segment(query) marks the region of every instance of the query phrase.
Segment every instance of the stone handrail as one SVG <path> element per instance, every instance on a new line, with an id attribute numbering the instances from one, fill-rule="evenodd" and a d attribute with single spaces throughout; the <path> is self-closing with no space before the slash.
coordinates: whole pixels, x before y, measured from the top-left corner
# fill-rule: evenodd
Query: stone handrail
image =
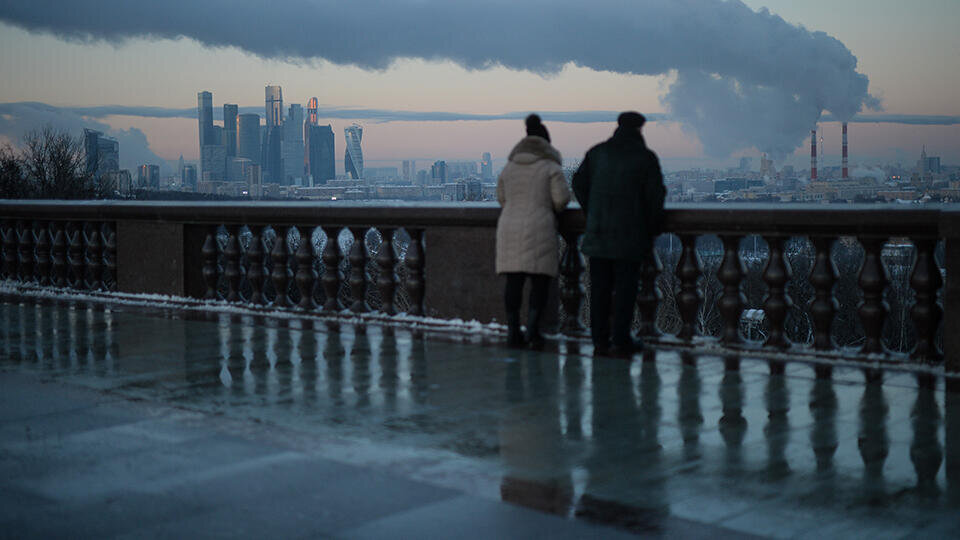
<path id="1" fill-rule="evenodd" d="M 0 231 L 3 237 L 3 278 L 37 285 L 168 294 L 292 308 L 286 290 L 300 290 L 299 309 L 370 311 L 365 299 L 368 286 L 376 287 L 383 301 L 379 309 L 389 316 L 396 312 L 393 300 L 399 286 L 409 294 L 408 314 L 487 321 L 500 318 L 501 285 L 493 272 L 494 232 L 499 210 L 496 204 L 256 202 L 222 203 L 109 201 L 0 201 Z M 948 369 L 957 370 L 960 359 L 960 322 L 955 314 L 940 307 L 960 304 L 960 286 L 951 270 L 960 264 L 960 211 L 953 206 L 849 205 L 669 204 L 664 231 L 678 236 L 682 254 L 674 272 L 680 283 L 675 299 L 683 324 L 673 341 L 690 344 L 697 336 L 696 314 L 702 301 L 698 287 L 703 274 L 695 242 L 700 235 L 718 235 L 723 245 L 722 262 L 716 275 L 723 289 L 717 305 L 724 321 L 720 341 L 725 348 L 745 348 L 739 328 L 744 307 L 740 292 L 743 270 L 737 246 L 744 235 L 761 235 L 770 249 L 762 279 L 769 289 L 763 307 L 770 330 L 763 347 L 775 352 L 793 349 L 782 329 L 789 301 L 784 289 L 791 277 L 782 248 L 788 237 L 808 237 L 817 252 L 809 279 L 816 293 L 808 308 L 814 329 L 813 353 L 834 350 L 829 330 L 836 311 L 832 289 L 838 277 L 830 256 L 832 245 L 840 237 L 855 237 L 866 251 L 857 281 L 864 297 L 858 311 L 864 331 L 863 358 L 885 355 L 880 336 L 886 313 L 883 292 L 888 284 L 880 253 L 889 238 L 907 238 L 916 248 L 916 257 L 910 281 L 916 299 L 910 314 L 918 339 L 911 356 L 914 362 L 945 363 Z M 584 222 L 581 210 L 573 208 L 562 213 L 559 232 L 565 241 L 560 283 L 564 333 L 575 335 L 584 332 L 580 314 L 584 293 L 580 283 L 585 264 L 576 246 Z M 653 322 L 659 302 L 653 281 L 664 269 L 653 259 L 643 269 L 644 280 L 638 300 L 642 335 L 652 340 L 661 338 Z M 354 238 L 348 253 L 342 253 L 337 242 L 326 242 L 322 253 L 315 253 L 310 242 L 301 242 L 294 253 L 287 244 L 288 233 L 311 238 L 318 228 L 330 239 L 346 231 Z M 398 260 L 399 249 L 379 250 L 373 260 L 379 274 L 374 281 L 366 274 L 371 251 L 365 236 L 372 227 L 393 247 L 404 243 L 404 256 Z M 940 240 L 945 240 L 943 273 L 933 253 Z M 317 276 L 318 260 L 327 268 L 349 267 L 349 274 L 329 271 Z M 278 232 L 271 246 L 266 243 L 267 226 Z M 269 301 L 264 292 L 268 280 L 277 293 Z M 934 343 L 942 321 L 943 352 Z M 312 301 L 321 287 L 325 294 L 320 306 Z M 346 305 L 338 299 L 343 285 L 348 291 Z"/>

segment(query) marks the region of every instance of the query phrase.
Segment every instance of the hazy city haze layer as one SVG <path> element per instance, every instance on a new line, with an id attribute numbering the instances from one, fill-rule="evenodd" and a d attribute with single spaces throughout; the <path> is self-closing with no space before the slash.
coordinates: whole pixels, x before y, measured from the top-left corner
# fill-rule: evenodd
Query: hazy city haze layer
<path id="1" fill-rule="evenodd" d="M 69 41 L 117 41 L 146 36 L 161 39 L 188 37 L 209 46 L 233 46 L 262 57 L 296 62 L 320 59 L 372 69 L 383 69 L 399 58 L 447 59 L 475 70 L 497 65 L 551 75 L 570 62 L 599 71 L 649 75 L 676 73 L 676 80 L 662 99 L 672 116 L 698 135 L 708 155 L 723 155 L 750 146 L 782 156 L 796 149 L 825 109 L 844 120 L 867 107 L 877 107 L 880 103 L 868 93 L 868 78 L 857 70 L 857 59 L 842 42 L 821 32 L 811 32 L 765 10 L 754 11 L 738 0 L 645 0 L 638 2 L 603 1 L 586 4 L 578 1 L 474 2 L 425 0 L 388 2 L 359 0 L 350 3 L 300 0 L 279 3 L 241 3 L 217 0 L 200 4 L 178 0 L 163 3 L 80 0 L 67 4 L 46 0 L 26 4 L 1 0 L 0 19 L 33 31 L 49 32 Z M 311 25 L 290 26 L 294 20 L 310 20 Z M 231 24 L 209 24 L 227 16 Z"/>

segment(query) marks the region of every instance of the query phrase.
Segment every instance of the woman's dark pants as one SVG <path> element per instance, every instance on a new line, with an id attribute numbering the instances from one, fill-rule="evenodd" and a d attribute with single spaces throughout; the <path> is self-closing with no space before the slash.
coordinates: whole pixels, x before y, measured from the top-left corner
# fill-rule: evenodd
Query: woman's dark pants
<path id="1" fill-rule="evenodd" d="M 531 282 L 531 286 L 528 301 L 528 317 L 527 322 L 528 338 L 540 339 L 539 324 L 547 301 L 551 276 L 543 274 L 515 273 L 506 273 L 506 283 L 504 293 L 505 304 L 507 315 L 508 330 L 512 332 L 519 332 L 520 318 L 519 314 L 522 302 L 522 294 L 525 281 L 529 278 Z"/>

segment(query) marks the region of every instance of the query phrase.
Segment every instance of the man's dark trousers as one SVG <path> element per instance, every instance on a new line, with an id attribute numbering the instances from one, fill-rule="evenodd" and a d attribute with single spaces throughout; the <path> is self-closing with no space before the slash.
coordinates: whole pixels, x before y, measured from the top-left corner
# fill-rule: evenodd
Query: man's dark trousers
<path id="1" fill-rule="evenodd" d="M 619 347 L 628 347 L 632 345 L 631 328 L 638 289 L 639 272 L 641 264 L 636 261 L 590 257 L 590 282 L 591 292 L 590 307 L 591 329 L 594 346 L 601 349 L 607 348 L 610 343 L 610 331 L 611 305 L 613 308 L 613 345 Z"/>

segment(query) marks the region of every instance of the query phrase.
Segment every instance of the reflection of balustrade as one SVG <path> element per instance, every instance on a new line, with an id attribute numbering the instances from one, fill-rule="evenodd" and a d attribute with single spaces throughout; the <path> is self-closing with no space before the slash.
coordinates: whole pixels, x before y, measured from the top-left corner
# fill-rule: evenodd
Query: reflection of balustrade
<path id="1" fill-rule="evenodd" d="M 215 323 L 188 321 L 160 324 L 149 331 L 153 339 L 189 351 L 219 343 L 219 355 L 196 354 L 182 375 L 183 390 L 223 386 L 219 399 L 272 404 L 339 425 L 359 412 L 393 427 L 422 423 L 437 414 L 483 408 L 492 414 L 466 414 L 462 425 L 421 426 L 431 437 L 444 433 L 441 444 L 501 426 L 517 426 L 512 435 L 534 433 L 539 444 L 513 445 L 507 458 L 521 470 L 553 459 L 546 469 L 553 475 L 578 462 L 559 458 L 590 451 L 582 465 L 586 483 L 627 482 L 662 500 L 662 479 L 676 474 L 735 475 L 739 484 L 766 486 L 758 493 L 769 493 L 769 482 L 789 482 L 792 474 L 804 486 L 815 480 L 818 495 L 846 501 L 854 497 L 893 508 L 915 498 L 902 498 L 904 488 L 913 488 L 912 466 L 918 495 L 936 498 L 942 489 L 955 496 L 960 478 L 958 451 L 960 408 L 950 377 L 942 394 L 937 390 L 942 378 L 920 373 L 915 391 L 897 383 L 889 400 L 879 379 L 861 386 L 822 375 L 810 380 L 798 372 L 785 377 L 780 363 L 772 363 L 766 381 L 745 361 L 727 357 L 722 374 L 685 350 L 681 362 L 669 357 L 636 365 L 588 358 L 574 342 L 559 365 L 536 353 L 479 368 L 492 374 L 488 380 L 464 379 L 464 366 L 478 367 L 469 360 L 457 360 L 446 346 L 433 350 L 407 332 L 386 327 L 362 333 L 333 321 L 269 326 L 255 323 L 253 317 L 222 314 Z M 0 302 L 0 364 L 49 373 L 126 379 L 134 372 L 143 383 L 136 386 L 137 396 L 150 387 L 168 397 L 176 380 L 162 360 L 152 365 L 154 388 L 144 370 L 138 343 L 145 328 L 127 323 L 140 315 L 113 311 L 95 303 L 41 303 L 35 305 Z M 807 398 L 790 398 L 808 387 Z M 617 465 L 616 478 L 610 477 L 612 463 Z M 705 426 L 704 411 L 712 420 Z"/>
<path id="2" fill-rule="evenodd" d="M 231 204 L 92 202 L 78 205 L 49 201 L 0 202 L 0 274 L 10 282 L 98 291 L 148 292 L 221 300 L 232 303 L 311 311 L 425 315 L 486 321 L 500 317 L 499 282 L 492 269 L 494 231 L 499 209 L 494 205 L 428 206 L 407 205 L 378 207 L 305 203 L 251 203 Z M 960 302 L 960 285 L 950 267 L 960 267 L 960 212 L 942 208 L 908 209 L 868 206 L 838 209 L 815 206 L 668 206 L 665 230 L 680 240 L 678 252 L 657 254 L 643 265 L 637 307 L 640 335 L 650 341 L 689 344 L 713 333 L 726 348 L 836 354 L 835 328 L 839 320 L 863 330 L 858 353 L 896 361 L 906 358 L 885 349 L 884 326 L 895 313 L 886 304 L 894 284 L 882 255 L 895 244 L 900 265 L 912 264 L 897 324 L 910 329 L 912 361 L 937 364 L 947 358 L 947 369 L 960 370 L 960 319 L 943 308 Z M 590 299 L 581 282 L 586 268 L 578 246 L 583 227 L 582 212 L 570 209 L 561 216 L 562 255 L 560 273 L 561 334 L 578 337 L 584 332 L 583 306 Z M 832 253 L 853 241 L 863 248 L 863 261 L 854 277 L 849 268 L 839 276 Z M 762 344 L 742 334 L 743 312 L 746 308 L 763 310 Z M 810 244 L 810 262 L 800 276 L 792 273 L 787 248 L 797 242 Z M 836 285 L 840 279 L 851 284 L 863 301 L 843 315 L 838 308 Z M 746 303 L 742 293 L 749 274 L 743 263 L 760 271 L 759 280 L 767 293 Z M 809 343 L 792 343 L 786 326 L 799 315 L 809 327 Z M 740 245 L 746 237 L 763 238 L 764 250 L 745 259 Z M 798 280 L 809 281 L 810 301 L 796 302 L 788 293 Z M 667 328 L 658 326 L 657 319 L 668 308 L 677 315 Z M 716 234 L 723 246 L 705 251 L 697 246 Z"/>

